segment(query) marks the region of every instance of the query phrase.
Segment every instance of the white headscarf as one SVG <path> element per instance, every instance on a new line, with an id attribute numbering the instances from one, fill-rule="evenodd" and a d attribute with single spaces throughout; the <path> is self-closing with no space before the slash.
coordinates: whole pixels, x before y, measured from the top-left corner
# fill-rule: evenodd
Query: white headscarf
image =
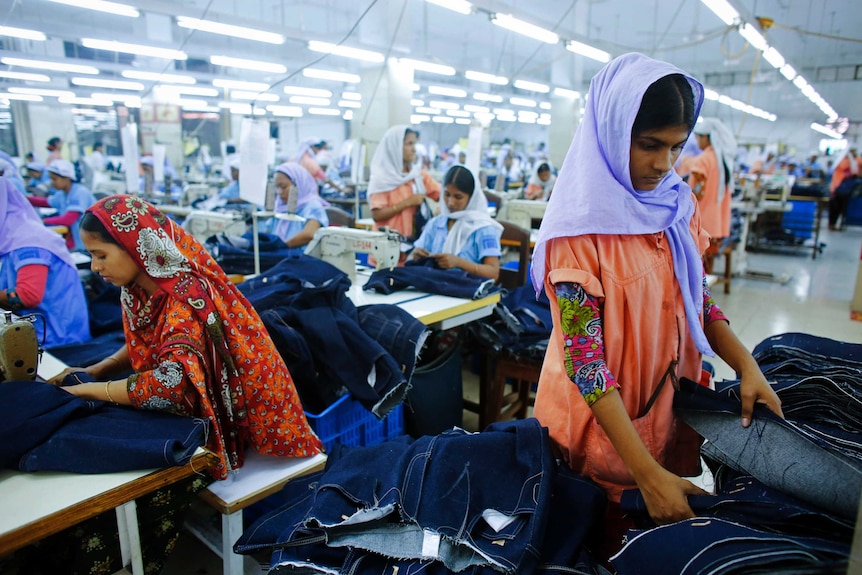
<path id="1" fill-rule="evenodd" d="M 855 175 L 858 171 L 858 166 L 856 158 L 855 158 L 849 154 L 850 148 L 844 148 L 835 158 L 833 161 L 833 169 L 836 169 L 845 157 L 849 159 L 850 169 L 851 173 Z"/>
<path id="2" fill-rule="evenodd" d="M 547 200 L 551 192 L 556 181 L 556 177 L 551 171 L 550 176 L 547 181 L 542 181 L 539 175 L 539 168 L 543 165 L 547 165 L 550 171 L 552 167 L 549 161 L 541 160 L 536 162 L 535 166 L 533 167 L 531 175 L 528 181 L 528 185 L 533 185 L 540 186 L 543 190 L 541 199 Z"/>
<path id="3" fill-rule="evenodd" d="M 737 147 L 736 139 L 726 125 L 716 118 L 703 117 L 701 122 L 697 123 L 692 131 L 696 134 L 709 136 L 711 145 L 718 161 L 719 182 L 718 195 L 718 203 L 722 203 L 727 187 L 733 183 L 726 181 L 725 165 L 732 176 Z"/>
<path id="4" fill-rule="evenodd" d="M 477 184 L 478 180 L 475 175 L 465 166 L 461 164 L 455 164 L 447 173 L 447 177 L 453 170 L 460 169 L 466 170 L 471 175 L 474 186 L 470 199 L 465 209 L 457 212 L 450 212 L 445 201 L 440 201 L 440 213 L 444 218 L 455 220 L 454 226 L 450 229 L 442 250 L 445 253 L 456 254 L 460 253 L 472 233 L 483 227 L 492 226 L 502 232 L 503 226 L 490 217 L 486 196 Z"/>
<path id="5" fill-rule="evenodd" d="M 381 140 L 373 156 L 370 167 L 370 176 L 368 184 L 367 195 L 383 192 L 389 192 L 410 181 L 416 181 L 415 193 L 424 194 L 425 188 L 422 181 L 421 162 L 414 163 L 409 172 L 403 172 L 404 164 L 403 145 L 406 132 L 411 126 L 405 125 L 396 125 L 389 128 Z"/>
<path id="6" fill-rule="evenodd" d="M 312 147 L 321 143 L 320 138 L 310 138 L 304 140 L 300 142 L 298 152 L 294 157 L 293 161 L 299 163 L 305 154 L 309 154 L 313 158 L 316 156 Z"/>

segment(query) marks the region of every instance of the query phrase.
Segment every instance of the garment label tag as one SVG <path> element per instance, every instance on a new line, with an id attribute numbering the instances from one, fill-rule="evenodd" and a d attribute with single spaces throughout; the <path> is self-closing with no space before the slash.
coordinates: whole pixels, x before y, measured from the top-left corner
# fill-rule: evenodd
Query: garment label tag
<path id="1" fill-rule="evenodd" d="M 422 559 L 439 559 L 440 534 L 425 530 L 424 532 L 422 548 Z"/>
<path id="2" fill-rule="evenodd" d="M 488 524 L 495 532 L 499 532 L 513 522 L 515 518 L 514 516 L 510 516 L 493 509 L 487 509 L 483 511 L 482 516 Z"/>

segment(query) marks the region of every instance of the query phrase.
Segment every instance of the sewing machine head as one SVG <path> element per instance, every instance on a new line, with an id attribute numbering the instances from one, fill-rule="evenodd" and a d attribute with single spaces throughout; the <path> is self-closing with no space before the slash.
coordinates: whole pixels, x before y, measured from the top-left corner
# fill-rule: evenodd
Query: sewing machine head
<path id="1" fill-rule="evenodd" d="M 184 220 L 182 227 L 203 244 L 212 235 L 224 234 L 234 236 L 241 236 L 247 232 L 246 216 L 241 213 L 231 213 L 196 211 L 192 211 Z"/>
<path id="2" fill-rule="evenodd" d="M 399 234 L 388 230 L 384 231 L 371 231 L 340 227 L 322 227 L 317 230 L 314 236 L 305 249 L 305 254 L 321 259 L 331 264 L 348 274 L 352 282 L 355 278 L 356 268 L 356 254 L 360 253 L 372 255 L 376 262 L 376 270 L 397 266 L 401 253 L 401 239 Z"/>
<path id="3" fill-rule="evenodd" d="M 0 320 L 0 381 L 19 381 L 32 380 L 36 379 L 40 351 L 34 323 L 35 317 L 18 318 L 10 312 L 5 312 Z"/>
<path id="4" fill-rule="evenodd" d="M 530 200 L 512 200 L 506 203 L 506 213 L 498 218 L 515 224 L 527 230 L 532 229 L 532 220 L 541 220 L 544 216 L 548 203 L 544 201 Z"/>

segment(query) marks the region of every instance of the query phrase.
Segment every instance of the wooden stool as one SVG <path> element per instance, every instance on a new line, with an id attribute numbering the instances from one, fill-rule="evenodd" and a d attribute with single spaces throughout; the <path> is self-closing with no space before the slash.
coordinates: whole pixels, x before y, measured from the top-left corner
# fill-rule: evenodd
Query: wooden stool
<path id="1" fill-rule="evenodd" d="M 478 404 L 465 400 L 465 407 L 479 413 L 479 429 L 483 430 L 492 423 L 512 419 L 522 419 L 527 417 L 527 409 L 533 402 L 530 395 L 533 384 L 538 382 L 543 360 L 514 355 L 506 351 L 498 353 L 484 352 L 484 364 L 480 378 L 480 395 Z M 506 379 L 514 379 L 512 392 L 506 393 Z"/>

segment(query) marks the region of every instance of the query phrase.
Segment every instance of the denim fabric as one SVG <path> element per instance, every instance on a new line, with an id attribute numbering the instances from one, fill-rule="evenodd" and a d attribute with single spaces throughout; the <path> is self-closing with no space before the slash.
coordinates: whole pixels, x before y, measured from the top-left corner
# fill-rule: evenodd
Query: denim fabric
<path id="1" fill-rule="evenodd" d="M 379 304 L 363 306 L 357 309 L 359 324 L 362 330 L 376 341 L 394 358 L 395 362 L 401 366 L 401 370 L 408 382 L 412 377 L 418 355 L 429 332 L 425 326 L 408 312 L 394 305 Z"/>
<path id="2" fill-rule="evenodd" d="M 64 363 L 71 366 L 86 367 L 102 360 L 115 352 L 126 343 L 124 331 L 118 331 L 105 333 L 92 339 L 85 343 L 54 347 L 49 349 L 50 353 Z"/>
<path id="3" fill-rule="evenodd" d="M 610 558 L 618 575 L 717 574 L 788 573 L 845 573 L 848 564 L 850 545 L 825 539 L 798 537 L 769 533 L 720 519 L 694 518 L 649 530 L 633 536 L 619 553 Z"/>
<path id="4" fill-rule="evenodd" d="M 408 261 L 404 267 L 379 270 L 373 273 L 362 289 L 373 290 L 379 293 L 387 294 L 412 287 L 420 291 L 435 294 L 468 299 L 479 299 L 499 290 L 492 280 L 471 274 L 459 269 L 444 270 L 434 267 L 434 261 L 431 257 L 413 261 Z"/>
<path id="5" fill-rule="evenodd" d="M 53 470 L 80 473 L 101 473 L 182 465 L 189 461 L 196 448 L 204 444 L 207 427 L 205 420 L 115 406 L 105 402 L 83 400 L 49 384 L 37 382 L 7 382 L 0 386 L 0 439 L 4 467 L 17 467 L 23 471 Z"/>
<path id="6" fill-rule="evenodd" d="M 254 257 L 254 251 L 252 246 L 246 247 L 235 246 L 217 236 L 212 236 L 205 241 L 205 246 L 215 260 L 226 273 L 243 274 L 255 274 Z M 259 233 L 259 249 L 258 256 L 261 271 L 268 270 L 275 266 L 284 259 L 298 256 L 302 254 L 302 248 L 290 248 L 277 236 L 270 234 Z M 251 242 L 253 238 L 253 234 L 245 234 L 242 238 Z"/>
<path id="7" fill-rule="evenodd" d="M 280 260 L 278 264 L 253 278 L 236 285 L 258 311 L 276 307 L 293 305 L 293 299 L 302 296 L 303 286 L 331 286 L 333 299 L 327 304 L 337 306 L 347 313 L 355 309 L 346 294 L 350 287 L 350 282 L 347 275 L 334 266 L 311 256 L 299 255 Z"/>
<path id="8" fill-rule="evenodd" d="M 552 327 L 552 321 L 549 302 L 543 290 L 538 297 L 530 284 L 509 291 L 495 308 L 492 316 L 472 323 L 468 327 L 472 335 L 484 346 L 498 352 L 506 350 L 517 355 L 535 358 L 544 358 Z"/>
<path id="9" fill-rule="evenodd" d="M 722 398 L 716 393 L 693 382 L 683 379 L 674 398 L 674 409 L 682 419 L 705 438 L 709 442 L 705 448 L 721 454 L 725 463 L 750 474 L 768 486 L 782 491 L 843 517 L 855 517 L 862 488 L 862 463 L 836 452 L 814 435 L 805 432 L 792 422 L 779 418 L 761 406 L 757 406 L 750 427 L 744 428 L 739 424 L 740 404 Z"/>
<path id="10" fill-rule="evenodd" d="M 688 503 L 698 517 L 714 517 L 769 531 L 775 531 L 793 535 L 831 538 L 849 542 L 852 538 L 854 526 L 853 522 L 827 513 L 818 508 L 798 499 L 766 486 L 752 477 L 742 475 L 718 487 L 716 495 L 700 495 L 688 496 Z M 639 527 L 646 528 L 656 527 L 649 516 L 641 491 L 635 489 L 622 492 L 621 509 L 636 520 Z"/>

